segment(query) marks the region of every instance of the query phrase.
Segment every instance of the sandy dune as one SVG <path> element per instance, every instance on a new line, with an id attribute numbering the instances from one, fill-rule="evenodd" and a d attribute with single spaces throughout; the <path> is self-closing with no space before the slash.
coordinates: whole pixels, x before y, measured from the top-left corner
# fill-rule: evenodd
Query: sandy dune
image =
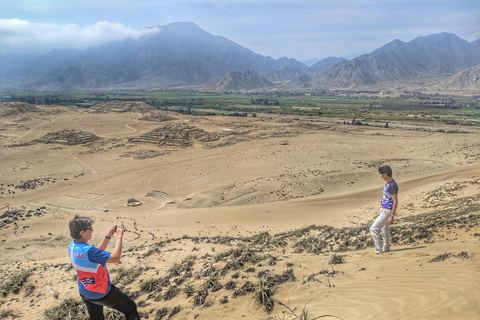
<path id="1" fill-rule="evenodd" d="M 94 243 L 98 242 L 111 224 L 123 224 L 127 229 L 123 262 L 110 267 L 113 280 L 122 268 L 131 272 L 141 267 L 140 276 L 123 287 L 134 296 L 144 317 L 161 319 L 159 309 L 180 306 L 181 311 L 171 316 L 176 319 L 290 319 L 286 308 L 276 302 L 272 313 L 256 310 L 250 294 L 241 295 L 225 288 L 228 281 L 235 281 L 237 290 L 245 281 L 258 282 L 259 274 L 279 275 L 291 269 L 296 279 L 279 284 L 273 298 L 299 313 L 305 306 L 313 316 L 331 315 L 344 319 L 476 319 L 480 318 L 479 219 L 480 147 L 478 132 L 469 134 L 440 134 L 432 124 L 423 131 L 403 129 L 409 124 L 392 123 L 389 129 L 302 120 L 269 118 L 199 117 L 171 113 L 174 120 L 163 122 L 138 120 L 153 111 L 140 109 L 135 112 L 103 112 L 61 107 L 38 107 L 40 111 L 13 112 L 0 118 L 0 205 L 23 210 L 20 219 L 2 224 L 0 255 L 3 283 L 22 270 L 32 270 L 26 282 L 36 287 L 27 297 L 25 286 L 16 294 L 11 292 L 0 298 L 0 310 L 14 310 L 25 319 L 38 319 L 46 309 L 60 304 L 63 298 L 78 298 L 73 272 L 70 268 L 66 250 L 70 240 L 67 223 L 76 214 L 96 216 Z M 367 226 L 376 218 L 383 182 L 375 171 L 380 164 L 390 164 L 400 188 L 400 205 L 395 225 L 397 240 L 390 253 L 374 257 Z M 210 287 L 206 304 L 197 306 L 180 291 L 186 283 L 176 284 L 181 276 L 169 276 L 170 285 L 161 291 L 141 292 L 140 288 L 147 280 L 166 276 L 173 266 L 193 255 L 195 259 L 188 282 L 197 290 L 208 277 L 205 273 L 213 266 L 222 289 L 214 292 Z M 101 139 L 84 144 L 68 145 L 59 141 L 33 143 L 52 132 L 72 129 L 95 134 Z M 246 263 L 241 269 L 221 273 L 234 258 L 228 255 L 229 250 L 244 246 L 265 257 L 260 261 Z M 129 138 L 147 137 L 155 129 L 169 124 L 185 124 L 175 137 L 163 137 L 160 144 L 135 142 Z M 312 225 L 333 227 L 329 244 L 316 251 L 310 246 L 299 250 L 299 245 L 325 236 L 327 229 L 304 229 Z M 154 299 L 169 288 L 179 292 L 170 299 Z M 344 257 L 345 263 L 332 265 L 328 262 L 335 253 Z M 129 198 L 142 204 L 134 207 L 127 206 Z M 32 188 L 18 188 L 25 180 Z M 445 253 L 443 261 L 429 262 Z"/>

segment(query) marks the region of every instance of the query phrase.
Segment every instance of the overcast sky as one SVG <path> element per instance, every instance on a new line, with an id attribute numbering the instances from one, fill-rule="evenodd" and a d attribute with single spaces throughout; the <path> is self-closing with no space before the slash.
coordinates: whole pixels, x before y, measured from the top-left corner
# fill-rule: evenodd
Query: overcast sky
<path id="1" fill-rule="evenodd" d="M 0 53 L 15 53 L 48 52 L 53 49 L 75 48 L 80 49 L 130 37 L 138 37 L 158 30 L 145 27 L 160 26 L 177 21 L 194 23 L 211 34 L 222 36 L 258 53 L 275 58 L 288 57 L 302 61 L 314 58 L 323 58 L 331 56 L 348 57 L 354 54 L 370 52 L 396 39 L 407 42 L 417 37 L 443 32 L 453 33 L 470 42 L 480 38 L 480 0 L 285 0 L 0 0 Z"/>

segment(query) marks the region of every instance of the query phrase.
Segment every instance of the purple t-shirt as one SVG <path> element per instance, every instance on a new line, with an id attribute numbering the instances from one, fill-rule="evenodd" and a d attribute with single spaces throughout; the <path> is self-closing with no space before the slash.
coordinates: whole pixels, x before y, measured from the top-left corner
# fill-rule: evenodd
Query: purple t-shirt
<path id="1" fill-rule="evenodd" d="M 392 197 L 393 194 L 398 194 L 398 189 L 399 191 L 398 184 L 393 180 L 391 181 L 386 183 L 386 184 L 383 190 L 383 196 L 381 202 L 381 207 L 384 208 L 388 209 L 392 209 L 394 203 Z"/>

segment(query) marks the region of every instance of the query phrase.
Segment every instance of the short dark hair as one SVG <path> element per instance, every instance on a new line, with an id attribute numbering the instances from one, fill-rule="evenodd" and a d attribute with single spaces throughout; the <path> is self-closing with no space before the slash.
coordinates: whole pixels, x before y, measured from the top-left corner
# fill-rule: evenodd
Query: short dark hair
<path id="1" fill-rule="evenodd" d="M 392 177 L 392 170 L 390 166 L 386 165 L 384 166 L 382 166 L 378 168 L 378 172 L 383 175 L 384 174 L 386 174 L 390 177 Z"/>
<path id="2" fill-rule="evenodd" d="M 86 217 L 82 217 L 78 215 L 76 215 L 69 223 L 70 234 L 73 239 L 77 240 L 81 238 L 80 233 L 82 230 L 86 230 L 92 226 L 94 222 L 94 218 Z"/>

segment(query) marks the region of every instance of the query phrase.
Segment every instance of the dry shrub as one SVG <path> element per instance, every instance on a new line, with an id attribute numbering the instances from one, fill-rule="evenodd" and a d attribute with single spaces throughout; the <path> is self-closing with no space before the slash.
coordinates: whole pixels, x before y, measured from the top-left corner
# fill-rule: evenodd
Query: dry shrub
<path id="1" fill-rule="evenodd" d="M 197 291 L 193 298 L 193 302 L 194 306 L 199 306 L 204 304 L 208 295 L 208 290 L 204 289 L 200 289 L 202 290 Z"/>
<path id="2" fill-rule="evenodd" d="M 18 294 L 22 286 L 31 274 L 30 270 L 25 270 L 18 273 L 7 280 L 0 284 L 0 295 L 5 298 L 10 291 L 15 294 Z"/>
<path id="3" fill-rule="evenodd" d="M 256 285 L 255 284 L 252 297 L 252 301 L 257 309 L 263 308 L 268 313 L 272 313 L 274 306 L 273 294 L 274 295 L 278 292 L 278 288 L 276 284 L 270 279 L 260 278 Z"/>
<path id="4" fill-rule="evenodd" d="M 47 309 L 44 311 L 42 319 L 45 320 L 61 320 L 65 319 L 76 320 L 85 320 L 89 319 L 88 312 L 86 306 L 80 300 L 76 300 L 72 298 L 64 299 L 61 304 L 57 306 Z"/>
<path id="5" fill-rule="evenodd" d="M 342 264 L 346 262 L 345 260 L 345 256 L 340 255 L 336 254 L 334 254 L 330 257 L 329 264 Z"/>

